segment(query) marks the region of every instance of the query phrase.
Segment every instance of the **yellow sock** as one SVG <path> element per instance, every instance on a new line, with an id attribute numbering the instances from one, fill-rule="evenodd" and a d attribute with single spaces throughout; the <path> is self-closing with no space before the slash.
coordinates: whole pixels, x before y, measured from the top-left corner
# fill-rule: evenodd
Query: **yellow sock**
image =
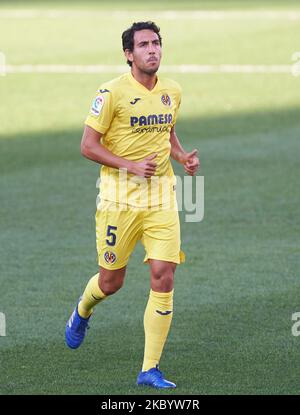
<path id="1" fill-rule="evenodd" d="M 89 281 L 86 287 L 81 300 L 78 305 L 78 312 L 80 316 L 84 318 L 88 318 L 92 314 L 94 306 L 106 298 L 106 295 L 102 291 L 99 286 L 98 279 L 99 281 L 99 273 L 95 274 Z"/>
<path id="2" fill-rule="evenodd" d="M 150 293 L 144 316 L 145 343 L 144 358 L 142 370 L 146 371 L 156 366 L 159 362 L 172 320 L 173 310 L 173 291 L 166 293 L 161 293 L 150 290 Z"/>

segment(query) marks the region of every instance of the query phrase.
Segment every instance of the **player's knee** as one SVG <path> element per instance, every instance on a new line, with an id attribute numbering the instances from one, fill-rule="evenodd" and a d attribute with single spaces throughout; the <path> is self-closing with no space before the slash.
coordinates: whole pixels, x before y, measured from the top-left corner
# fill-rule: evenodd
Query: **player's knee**
<path id="1" fill-rule="evenodd" d="M 124 282 L 125 272 L 124 270 L 117 272 L 120 270 L 115 270 L 117 271 L 106 271 L 101 273 L 100 282 L 100 288 L 106 296 L 107 295 L 111 295 L 115 293 L 122 287 Z"/>
<path id="2" fill-rule="evenodd" d="M 105 295 L 110 296 L 108 295 L 112 295 L 118 291 L 123 285 L 123 281 L 121 282 L 108 282 L 101 284 L 101 289 Z"/>
<path id="3" fill-rule="evenodd" d="M 153 266 L 153 268 L 152 266 L 151 273 L 154 279 L 158 280 L 161 279 L 172 279 L 174 275 L 174 271 L 172 267 L 168 264 L 163 264 L 165 265 Z"/>
<path id="4" fill-rule="evenodd" d="M 152 270 L 151 274 L 152 282 L 152 286 L 159 290 L 167 291 L 171 291 L 173 289 L 174 277 L 174 271 L 171 267 L 167 266 L 163 266 L 161 267 L 157 267 L 153 269 Z"/>

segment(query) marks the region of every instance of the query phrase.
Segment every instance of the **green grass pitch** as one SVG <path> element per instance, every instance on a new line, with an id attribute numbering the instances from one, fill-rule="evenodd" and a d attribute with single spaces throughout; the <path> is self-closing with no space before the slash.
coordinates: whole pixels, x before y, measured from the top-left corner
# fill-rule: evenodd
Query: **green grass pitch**
<path id="1" fill-rule="evenodd" d="M 292 335 L 292 314 L 300 310 L 299 218 L 300 78 L 287 73 L 225 73 L 191 74 L 173 73 L 164 75 L 177 80 L 183 87 L 183 100 L 177 126 L 178 135 L 187 151 L 198 147 L 202 164 L 200 173 L 205 179 L 205 216 L 201 223 L 184 223 L 185 213 L 181 213 L 182 247 L 186 254 L 186 264 L 178 267 L 175 277 L 175 311 L 171 330 L 161 361 L 161 368 L 178 387 L 169 394 L 299 394 L 300 365 L 299 360 L 300 338 Z M 6 315 L 6 336 L 0 337 L 0 394 L 133 394 L 162 393 L 134 386 L 142 362 L 144 342 L 143 315 L 149 292 L 148 267 L 142 264 L 143 248 L 139 244 L 130 261 L 125 284 L 121 291 L 97 307 L 87 338 L 81 348 L 75 351 L 67 349 L 64 342 L 64 327 L 78 297 L 89 279 L 97 270 L 94 221 L 98 167 L 81 156 L 79 149 L 83 125 L 94 92 L 101 83 L 118 75 L 112 73 L 90 74 L 54 74 L 12 73 L 0 77 L 0 311 Z M 42 2 L 2 1 L 0 8 L 0 49 L 6 56 L 8 65 L 35 64 L 87 65 L 91 64 L 124 65 L 120 37 L 133 20 L 152 18 L 148 8 L 137 2 L 97 2 Z M 161 28 L 164 45 L 162 66 L 183 64 L 290 65 L 292 54 L 299 49 L 299 19 L 277 18 L 227 18 L 214 20 L 183 18 L 168 19 L 157 14 L 155 20 Z M 153 2 L 153 10 L 247 10 L 300 11 L 296 1 L 187 1 Z M 4 16 L 5 11 L 34 10 L 92 11 L 106 11 L 103 19 L 91 13 L 51 18 L 43 13 L 38 17 Z M 128 10 L 119 17 L 109 13 L 114 10 Z M 184 175 L 182 169 L 174 163 L 176 174 Z"/>

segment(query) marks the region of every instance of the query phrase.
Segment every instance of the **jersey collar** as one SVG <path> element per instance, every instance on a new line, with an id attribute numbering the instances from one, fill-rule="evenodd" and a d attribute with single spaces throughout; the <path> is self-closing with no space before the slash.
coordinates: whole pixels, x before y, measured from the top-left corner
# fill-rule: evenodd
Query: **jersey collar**
<path id="1" fill-rule="evenodd" d="M 151 94 L 159 90 L 160 88 L 160 80 L 158 76 L 157 77 L 157 81 L 153 89 L 151 90 L 149 90 L 143 85 L 134 78 L 131 72 L 128 73 L 128 78 L 133 85 L 140 90 L 145 93 Z"/>

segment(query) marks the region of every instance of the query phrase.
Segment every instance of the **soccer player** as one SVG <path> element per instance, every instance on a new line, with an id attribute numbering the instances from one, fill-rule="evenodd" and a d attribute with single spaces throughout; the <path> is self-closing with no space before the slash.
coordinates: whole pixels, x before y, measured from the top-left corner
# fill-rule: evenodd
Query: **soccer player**
<path id="1" fill-rule="evenodd" d="M 173 313 L 173 298 L 174 276 L 176 265 L 184 261 L 184 255 L 180 248 L 180 226 L 176 200 L 175 185 L 176 181 L 169 157 L 182 164 L 188 175 L 195 175 L 200 165 L 196 150 L 187 153 L 181 145 L 175 131 L 175 125 L 181 98 L 181 87 L 174 81 L 156 76 L 160 64 L 162 51 L 162 41 L 159 28 L 152 22 L 133 23 L 131 27 L 122 34 L 123 49 L 131 71 L 102 85 L 97 92 L 86 121 L 81 144 L 81 153 L 87 158 L 101 164 L 100 202 L 97 207 L 96 216 L 96 232 L 99 272 L 90 279 L 71 316 L 66 325 L 66 342 L 69 347 L 75 349 L 83 342 L 94 307 L 122 287 L 129 258 L 136 244 L 140 240 L 144 246 L 146 253 L 144 261 L 149 264 L 151 286 L 150 293 L 144 316 L 145 345 L 142 369 L 137 378 L 137 385 L 146 385 L 157 388 L 176 388 L 175 383 L 167 380 L 159 369 L 159 362 L 168 335 Z M 158 181 L 164 177 L 164 188 Z"/>

